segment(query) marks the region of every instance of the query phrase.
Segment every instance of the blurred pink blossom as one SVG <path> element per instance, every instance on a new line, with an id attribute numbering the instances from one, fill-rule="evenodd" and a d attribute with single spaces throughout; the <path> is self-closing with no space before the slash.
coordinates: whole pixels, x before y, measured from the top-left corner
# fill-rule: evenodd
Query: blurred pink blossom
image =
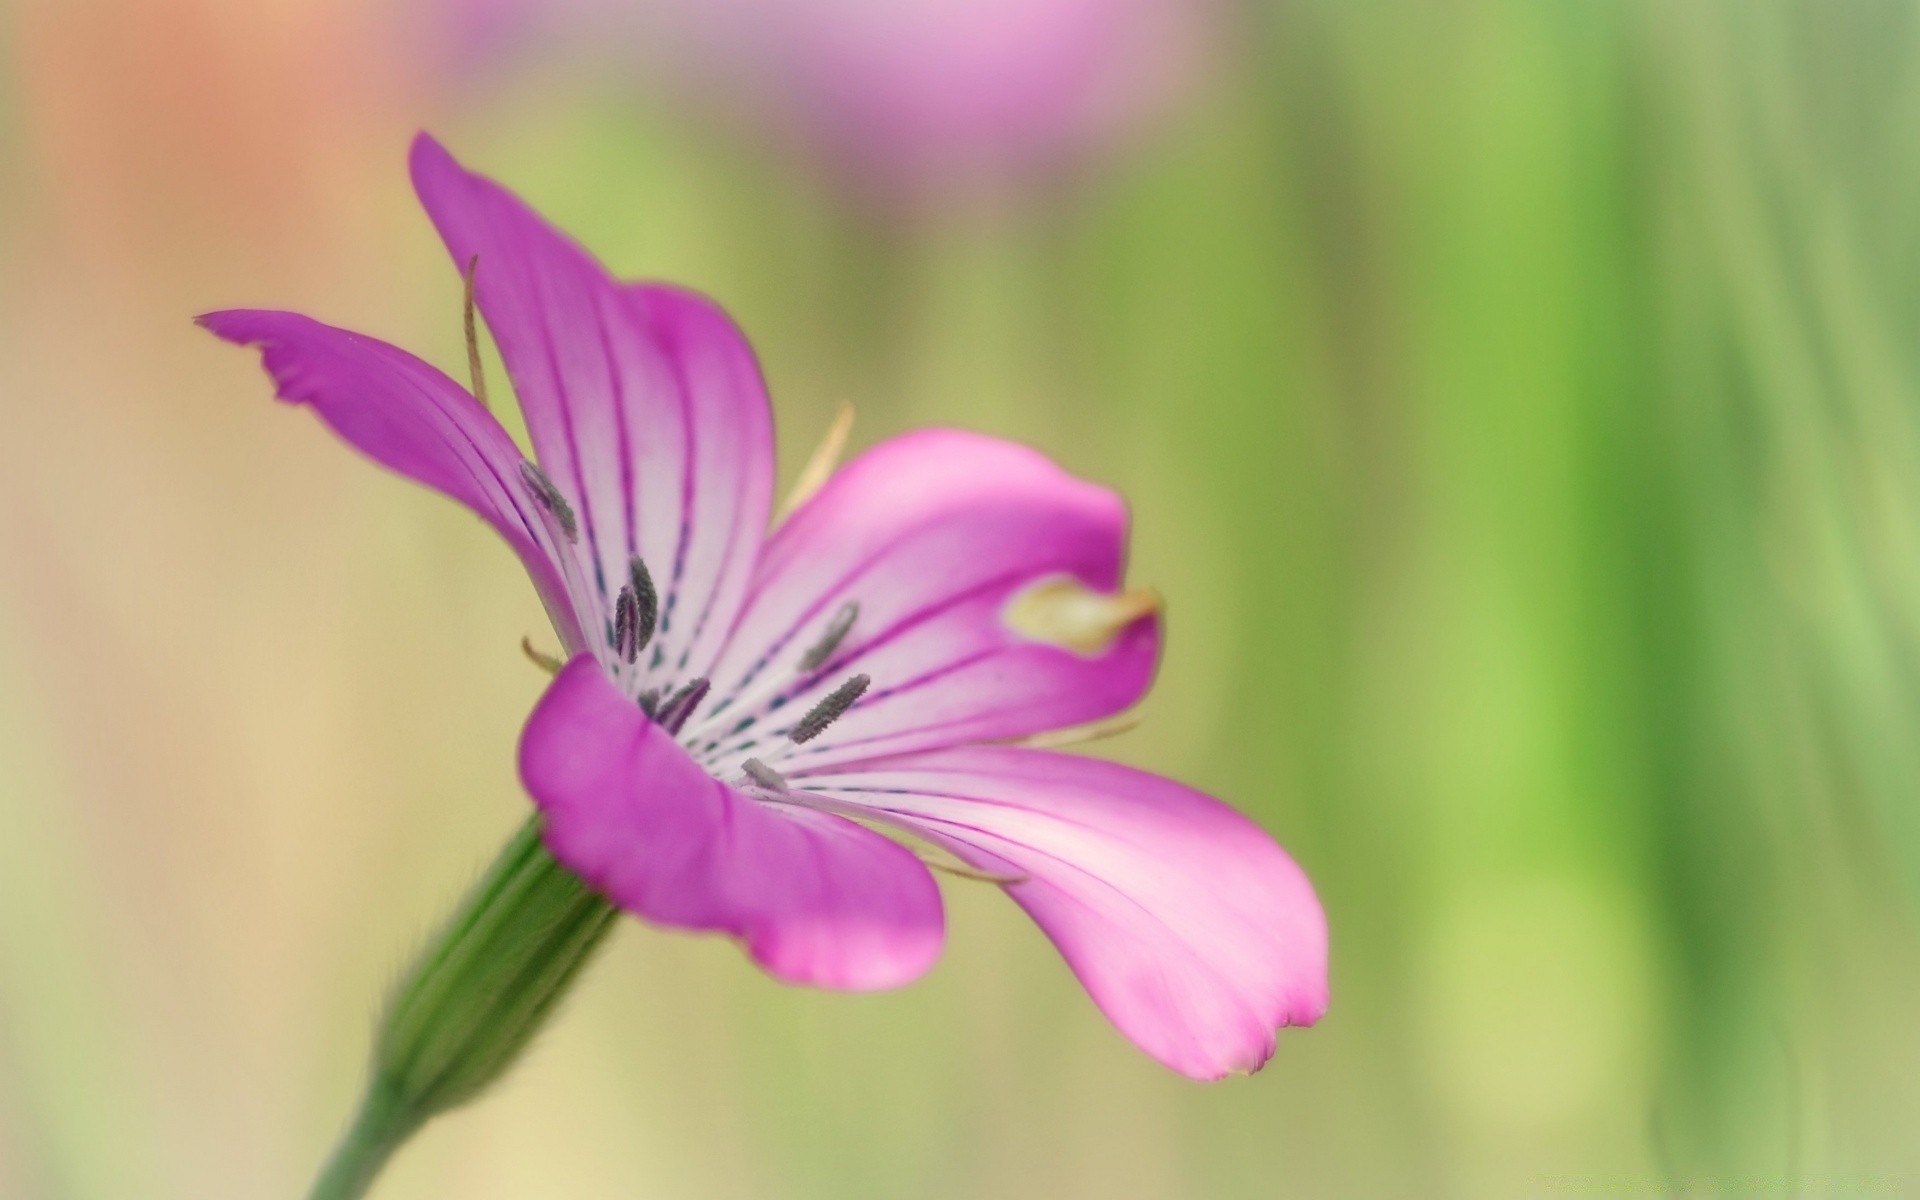
<path id="1" fill-rule="evenodd" d="M 512 60 L 603 61 L 648 88 L 662 85 L 712 111 L 745 116 L 762 130 L 791 138 L 866 185 L 911 191 L 1040 177 L 1109 151 L 1166 111 L 1200 72 L 1212 27 L 1210 0 L 736 0 L 723 4 L 689 0 L 438 0 L 462 68 L 493 70 Z"/>

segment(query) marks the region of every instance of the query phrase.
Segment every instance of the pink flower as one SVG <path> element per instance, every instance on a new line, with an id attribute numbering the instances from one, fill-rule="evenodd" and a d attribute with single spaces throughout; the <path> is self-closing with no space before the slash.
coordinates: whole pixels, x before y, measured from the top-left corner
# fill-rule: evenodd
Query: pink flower
<path id="1" fill-rule="evenodd" d="M 484 404 L 437 369 L 391 345 L 283 311 L 225 311 L 200 318 L 219 337 L 260 347 L 281 398 L 311 406 L 340 436 L 377 461 L 461 501 L 490 523 L 521 556 L 571 657 L 529 717 L 519 763 L 554 856 L 618 905 L 657 925 L 734 935 L 766 970 L 785 981 L 852 990 L 904 985 L 931 966 L 945 936 L 942 903 L 927 862 L 944 862 L 999 884 L 1045 929 L 1108 1018 L 1153 1057 L 1194 1078 L 1255 1069 L 1271 1055 L 1278 1026 L 1312 1024 L 1326 1008 L 1325 919 L 1306 877 L 1269 836 L 1220 802 L 1177 783 L 1115 764 L 1014 743 L 1109 716 L 1139 701 L 1154 674 L 1160 634 L 1150 593 L 1121 590 L 1127 518 L 1121 499 L 1020 446 L 958 430 L 926 430 L 883 443 L 834 474 L 772 531 L 774 456 L 769 402 L 751 349 L 715 304 L 679 288 L 620 282 L 503 188 L 467 171 L 424 135 L 412 150 L 414 184 L 458 265 L 476 264 L 476 296 L 516 387 L 540 465 L 527 462 Z"/>

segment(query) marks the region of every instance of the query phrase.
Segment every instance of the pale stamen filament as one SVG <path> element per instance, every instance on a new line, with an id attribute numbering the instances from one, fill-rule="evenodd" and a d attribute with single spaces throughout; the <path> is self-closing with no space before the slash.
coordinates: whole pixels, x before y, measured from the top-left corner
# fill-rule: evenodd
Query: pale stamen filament
<path id="1" fill-rule="evenodd" d="M 557 675 L 564 665 L 563 660 L 556 656 L 546 654 L 533 646 L 530 637 L 523 636 L 521 647 L 524 655 L 535 665 L 550 675 Z"/>
<path id="2" fill-rule="evenodd" d="M 775 528 L 822 488 L 833 473 L 844 450 L 854 419 L 852 404 L 843 403 L 823 439 L 802 469 L 776 513 L 773 522 Z"/>
<path id="3" fill-rule="evenodd" d="M 477 334 L 475 294 L 475 280 L 478 258 L 477 254 L 470 258 L 464 273 L 464 294 L 463 323 L 468 362 L 473 395 L 481 406 L 490 410 Z"/>

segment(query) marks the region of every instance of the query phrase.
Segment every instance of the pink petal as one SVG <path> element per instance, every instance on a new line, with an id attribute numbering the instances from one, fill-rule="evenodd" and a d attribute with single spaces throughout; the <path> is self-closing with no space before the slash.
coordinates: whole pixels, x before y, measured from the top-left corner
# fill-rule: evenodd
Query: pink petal
<path id="1" fill-rule="evenodd" d="M 1177 783 L 1105 761 L 1011 747 L 971 747 L 919 754 L 791 781 L 811 793 L 861 808 L 940 844 L 981 870 L 1026 877 L 1006 889 L 1051 937 L 1101 1009 L 1123 1033 L 1160 1062 L 1190 1077 L 1209 1079 L 1258 1068 L 1271 1056 L 1277 1027 L 1315 1023 L 1327 1006 L 1327 951 L 1324 915 L 1306 876 L 1263 830 L 1219 801 Z"/>
<path id="2" fill-rule="evenodd" d="M 1010 626 L 1004 616 L 1011 599 L 1038 582 L 1067 576 L 1103 593 L 1119 587 L 1123 569 L 1128 516 L 1118 495 L 1067 474 L 1037 452 L 1010 442 L 955 430 L 927 430 L 885 442 L 849 464 L 770 539 L 754 579 L 752 598 L 714 675 L 715 694 L 782 698 L 774 710 L 739 701 L 713 708 L 682 740 L 721 764 L 750 754 L 788 771 L 967 741 L 1014 737 L 1103 717 L 1135 703 L 1151 682 L 1158 651 L 1158 625 L 1152 615 L 1133 621 L 1098 653 L 1082 653 L 1035 640 Z M 818 739 L 796 748 L 782 734 L 815 703 L 855 671 L 872 677 L 870 691 Z M 796 664 L 848 601 L 860 605 L 851 633 L 823 670 L 801 677 Z"/>
<path id="3" fill-rule="evenodd" d="M 589 580 L 598 580 L 609 608 L 635 553 L 645 560 L 661 593 L 661 619 L 654 647 L 667 676 L 704 675 L 739 611 L 770 512 L 774 468 L 771 414 L 757 362 L 740 332 L 717 306 L 695 294 L 664 286 L 620 284 L 586 253 L 501 186 L 463 169 L 439 144 L 422 134 L 411 151 L 413 179 L 421 200 L 461 269 L 477 256 L 475 295 L 512 378 L 540 463 L 578 510 Z"/>
<path id="4" fill-rule="evenodd" d="M 462 502 L 493 526 L 522 558 L 563 639 L 573 648 L 580 645 L 579 626 L 555 565 L 553 539 L 519 477 L 523 456 L 499 423 L 463 389 L 436 368 L 386 342 L 329 326 L 299 314 L 256 310 L 233 310 L 202 315 L 197 322 L 228 342 L 259 347 L 280 399 L 309 405 L 338 435 L 379 463 Z"/>
<path id="5" fill-rule="evenodd" d="M 788 982 L 855 990 L 895 987 L 919 977 L 936 959 L 945 933 L 939 892 L 926 868 L 904 847 L 838 816 L 788 804 L 764 803 L 710 778 L 610 680 L 593 660 L 583 654 L 559 674 L 529 719 L 519 754 L 522 780 L 547 817 L 546 841 L 557 858 L 622 907 L 660 925 L 737 935 L 766 970 Z"/>

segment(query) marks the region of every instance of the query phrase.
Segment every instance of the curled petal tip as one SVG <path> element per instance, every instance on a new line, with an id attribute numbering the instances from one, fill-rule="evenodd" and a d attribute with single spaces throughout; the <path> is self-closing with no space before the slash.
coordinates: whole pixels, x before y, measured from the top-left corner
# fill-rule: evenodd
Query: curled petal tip
<path id="1" fill-rule="evenodd" d="M 451 155 L 439 141 L 429 132 L 422 130 L 416 132 L 409 146 L 409 159 L 413 165 L 418 166 L 426 158 L 451 159 Z"/>
<path id="2" fill-rule="evenodd" d="M 258 336 L 247 319 L 251 314 L 246 310 L 216 310 L 196 315 L 193 319 L 195 325 L 226 341 L 237 344 L 245 344 Z"/>

